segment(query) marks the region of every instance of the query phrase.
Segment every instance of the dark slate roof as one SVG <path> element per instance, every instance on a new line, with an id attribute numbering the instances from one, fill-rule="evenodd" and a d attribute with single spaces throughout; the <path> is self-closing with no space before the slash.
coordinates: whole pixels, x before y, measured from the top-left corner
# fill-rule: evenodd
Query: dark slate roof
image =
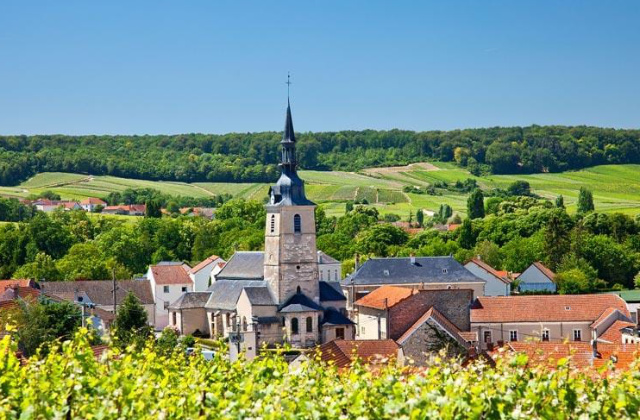
<path id="1" fill-rule="evenodd" d="M 272 297 L 266 284 L 259 287 L 245 287 L 244 290 L 249 300 L 252 305 L 261 306 L 270 306 L 275 305 Z"/>
<path id="2" fill-rule="evenodd" d="M 343 280 L 341 284 L 345 286 L 354 285 L 406 284 L 431 283 L 468 283 L 485 282 L 473 274 L 451 256 L 444 257 L 415 257 L 415 264 L 411 264 L 410 258 L 373 258 L 368 260 L 354 273 Z"/>
<path id="3" fill-rule="evenodd" d="M 230 310 L 235 310 L 238 299 L 242 291 L 246 287 L 266 287 L 267 283 L 261 280 L 256 281 L 242 280 L 216 280 L 207 290 L 211 292 L 211 296 L 205 306 L 208 309 Z"/>
<path id="4" fill-rule="evenodd" d="M 211 295 L 211 292 L 186 292 L 179 298 L 169 306 L 169 309 L 187 309 L 204 308 Z"/>
<path id="5" fill-rule="evenodd" d="M 338 311 L 333 309 L 329 309 L 324 312 L 324 316 L 323 318 L 322 325 L 353 325 L 354 323 L 349 319 Z"/>
<path id="6" fill-rule="evenodd" d="M 342 301 L 347 299 L 342 292 L 339 282 L 331 282 L 319 281 L 320 300 L 321 302 L 330 301 Z"/>
<path id="7" fill-rule="evenodd" d="M 264 272 L 264 252 L 260 251 L 237 251 L 231 258 L 220 272 L 216 276 L 216 280 L 263 280 Z"/>
<path id="8" fill-rule="evenodd" d="M 276 316 L 272 316 L 268 317 L 258 317 L 257 319 L 259 324 L 271 324 L 280 323 L 281 321 L 282 320 L 278 317 Z"/>
<path id="9" fill-rule="evenodd" d="M 317 251 L 317 260 L 318 264 L 340 264 L 340 261 L 339 261 L 332 257 L 322 251 Z"/>
<path id="10" fill-rule="evenodd" d="M 111 280 L 93 280 L 91 281 L 71 281 L 49 282 L 39 282 L 41 289 L 45 294 L 66 300 L 73 301 L 76 295 L 81 296 L 85 295 L 89 298 L 91 302 L 97 305 L 113 305 L 113 288 Z M 154 304 L 153 296 L 149 280 L 120 280 L 116 282 L 117 289 L 116 292 L 116 299 L 117 303 L 121 303 L 130 290 L 140 300 L 142 304 Z"/>
<path id="11" fill-rule="evenodd" d="M 317 304 L 312 300 L 305 295 L 301 293 L 296 293 L 284 303 L 279 311 L 281 313 L 303 312 L 314 311 L 323 311 L 323 308 Z"/>

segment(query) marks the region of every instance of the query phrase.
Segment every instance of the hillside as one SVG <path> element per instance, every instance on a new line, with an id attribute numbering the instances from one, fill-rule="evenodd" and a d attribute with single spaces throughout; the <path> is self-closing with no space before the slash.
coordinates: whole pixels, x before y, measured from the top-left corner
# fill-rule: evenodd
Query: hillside
<path id="1" fill-rule="evenodd" d="M 451 205 L 454 210 L 465 214 L 467 194 L 449 190 L 438 190 L 439 195 L 418 194 L 402 192 L 405 186 L 415 186 L 423 188 L 438 182 L 452 183 L 474 178 L 483 189 L 505 188 L 515 180 L 527 180 L 536 194 L 552 199 L 562 193 L 569 211 L 574 211 L 579 189 L 585 186 L 593 191 L 596 209 L 603 212 L 617 211 L 632 214 L 640 214 L 640 165 L 604 165 L 577 171 L 523 175 L 498 175 L 476 176 L 452 163 L 422 163 L 403 167 L 367 169 L 358 173 L 339 171 L 301 171 L 301 176 L 306 182 L 307 195 L 314 201 L 322 205 L 331 214 L 343 214 L 345 202 L 354 200 L 367 202 L 378 207 L 382 213 L 396 213 L 404 217 L 420 208 L 435 211 L 443 202 Z M 111 192 L 123 191 L 128 188 L 153 188 L 169 195 L 199 197 L 228 193 L 238 197 L 261 200 L 267 195 L 268 183 L 194 183 L 147 181 L 107 176 L 93 176 L 65 173 L 41 173 L 15 187 L 0 187 L 0 195 L 22 197 L 48 190 L 58 193 L 64 198 L 77 199 L 88 197 L 104 197 Z"/>
<path id="2" fill-rule="evenodd" d="M 359 171 L 371 167 L 399 166 L 426 161 L 454 162 L 474 173 L 523 174 L 567 171 L 605 164 L 640 163 L 640 130 L 623 130 L 592 127 L 530 126 L 419 132 L 401 130 L 379 131 L 372 130 L 306 133 L 298 133 L 298 157 L 301 168 L 309 170 Z M 277 176 L 278 143 L 282 134 L 274 132 L 257 133 L 233 133 L 222 135 L 195 134 L 140 136 L 66 136 L 62 135 L 0 136 L 0 186 L 16 185 L 38 173 L 59 172 L 105 175 L 145 180 L 191 182 L 273 182 Z"/>

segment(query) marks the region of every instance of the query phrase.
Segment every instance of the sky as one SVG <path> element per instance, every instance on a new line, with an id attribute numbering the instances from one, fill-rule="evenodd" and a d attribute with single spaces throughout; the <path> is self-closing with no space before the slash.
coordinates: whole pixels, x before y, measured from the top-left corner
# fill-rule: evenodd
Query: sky
<path id="1" fill-rule="evenodd" d="M 430 130 L 539 124 L 586 125 L 622 128 L 640 128 L 640 1 L 524 1 L 289 1 L 132 1 L 0 0 L 0 134 L 158 134 L 281 131 L 284 123 L 287 72 L 291 72 L 291 100 L 296 132 L 361 129 L 391 129 Z"/>

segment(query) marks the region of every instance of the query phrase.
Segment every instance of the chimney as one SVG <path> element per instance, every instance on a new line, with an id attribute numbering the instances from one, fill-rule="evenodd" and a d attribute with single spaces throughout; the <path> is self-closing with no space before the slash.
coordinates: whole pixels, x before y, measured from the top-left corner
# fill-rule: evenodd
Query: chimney
<path id="1" fill-rule="evenodd" d="M 477 255 L 476 258 L 476 259 L 481 261 L 482 259 L 481 255 Z"/>
<path id="2" fill-rule="evenodd" d="M 416 254 L 412 253 L 410 255 L 410 263 L 411 265 L 415 265 L 416 263 L 415 255 Z"/>
<path id="3" fill-rule="evenodd" d="M 356 253 L 355 256 L 355 264 L 354 271 L 357 271 L 359 269 L 360 263 L 360 258 L 359 253 Z"/>

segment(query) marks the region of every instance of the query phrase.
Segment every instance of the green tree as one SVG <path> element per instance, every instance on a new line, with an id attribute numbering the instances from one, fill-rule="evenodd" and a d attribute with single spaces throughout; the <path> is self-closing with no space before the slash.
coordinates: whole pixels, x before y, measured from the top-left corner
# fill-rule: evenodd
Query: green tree
<path id="1" fill-rule="evenodd" d="M 159 218 L 162 216 L 161 207 L 161 203 L 156 199 L 150 199 L 145 202 L 145 217 L 152 218 Z"/>
<path id="2" fill-rule="evenodd" d="M 354 207 L 353 204 L 353 202 L 349 201 L 347 201 L 345 205 L 345 212 L 348 213 L 352 211 Z"/>
<path id="3" fill-rule="evenodd" d="M 521 180 L 517 180 L 510 184 L 507 189 L 507 194 L 514 196 L 532 196 L 531 191 L 530 184 L 526 181 Z"/>
<path id="4" fill-rule="evenodd" d="M 634 277 L 634 286 L 636 289 L 640 289 L 640 272 L 638 272 Z"/>
<path id="5" fill-rule="evenodd" d="M 136 296 L 131 292 L 129 292 L 118 309 L 112 328 L 114 342 L 121 347 L 125 347 L 132 343 L 142 344 L 151 333 L 151 328 L 148 324 L 148 316 L 146 311 Z"/>
<path id="6" fill-rule="evenodd" d="M 576 294 L 593 292 L 591 283 L 588 277 L 584 272 L 577 268 L 574 268 L 567 271 L 557 273 L 555 280 L 557 284 L 559 294 Z"/>
<path id="7" fill-rule="evenodd" d="M 57 261 L 56 267 L 64 280 L 102 280 L 111 278 L 111 272 L 106 260 L 102 255 L 97 245 L 93 242 L 75 244 L 64 257 Z"/>
<path id="8" fill-rule="evenodd" d="M 180 208 L 179 204 L 175 201 L 172 200 L 167 203 L 166 209 L 169 213 L 174 214 L 179 214 L 180 210 Z"/>
<path id="9" fill-rule="evenodd" d="M 379 256 L 386 257 L 390 246 L 395 246 L 403 245 L 408 239 L 407 233 L 403 230 L 395 226 L 388 224 L 376 224 L 359 234 L 357 238 L 357 246 L 359 251 L 364 254 L 372 254 Z"/>
<path id="10" fill-rule="evenodd" d="M 474 255 L 479 256 L 481 260 L 485 262 L 491 266 L 495 268 L 502 268 L 502 259 L 500 249 L 496 244 L 486 240 L 476 244 L 474 251 Z"/>
<path id="11" fill-rule="evenodd" d="M 593 196 L 591 191 L 585 188 L 586 187 L 581 187 L 579 193 L 578 201 L 577 206 L 577 210 L 579 214 L 585 214 L 594 210 Z"/>
<path id="12" fill-rule="evenodd" d="M 416 213 L 416 221 L 419 227 L 423 227 L 424 219 L 424 213 L 422 209 L 418 209 Z"/>
<path id="13" fill-rule="evenodd" d="M 545 245 L 546 261 L 550 269 L 556 270 L 561 260 L 570 250 L 570 240 L 569 236 L 570 226 L 570 222 L 566 213 L 562 210 L 557 210 L 552 213 L 545 230 Z"/>
<path id="14" fill-rule="evenodd" d="M 22 301 L 19 306 L 17 317 L 18 344 L 21 351 L 27 356 L 32 356 L 40 347 L 46 354 L 49 345 L 56 339 L 65 340 L 72 338 L 73 334 L 82 323 L 80 309 L 72 303 L 64 301 L 57 302 L 46 299 L 40 299 L 36 301 Z"/>
<path id="15" fill-rule="evenodd" d="M 556 198 L 555 202 L 555 206 L 558 208 L 565 208 L 563 195 L 558 195 Z"/>
<path id="16" fill-rule="evenodd" d="M 467 201 L 467 216 L 471 219 L 482 218 L 485 216 L 484 209 L 484 195 L 480 189 L 475 189 L 470 195 Z"/>
<path id="17" fill-rule="evenodd" d="M 30 279 L 39 281 L 44 280 L 61 280 L 61 274 L 57 269 L 52 258 L 48 255 L 40 251 L 36 256 L 33 262 L 25 264 L 14 273 L 14 277 Z"/>
<path id="18" fill-rule="evenodd" d="M 473 227 L 470 219 L 466 218 L 458 230 L 459 233 L 458 242 L 461 247 L 465 249 L 471 249 L 475 246 L 476 238 L 473 231 Z"/>

